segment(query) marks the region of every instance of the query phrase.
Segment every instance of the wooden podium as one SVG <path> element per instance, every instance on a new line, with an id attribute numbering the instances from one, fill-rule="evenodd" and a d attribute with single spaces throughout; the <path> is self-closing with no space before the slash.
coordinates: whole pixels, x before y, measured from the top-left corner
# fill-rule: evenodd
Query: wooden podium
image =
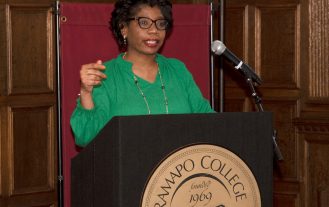
<path id="1" fill-rule="evenodd" d="M 261 206 L 272 207 L 272 181 L 273 159 L 272 126 L 272 114 L 267 112 L 248 112 L 240 113 L 203 114 L 179 115 L 156 115 L 116 117 L 111 120 L 91 143 L 72 159 L 71 178 L 72 207 L 100 207 L 104 206 L 127 207 L 137 207 L 141 205 L 141 199 L 145 186 L 151 174 L 161 161 L 178 149 L 198 143 L 205 143 L 220 146 L 232 152 L 242 159 L 253 173 L 258 185 L 261 197 Z"/>

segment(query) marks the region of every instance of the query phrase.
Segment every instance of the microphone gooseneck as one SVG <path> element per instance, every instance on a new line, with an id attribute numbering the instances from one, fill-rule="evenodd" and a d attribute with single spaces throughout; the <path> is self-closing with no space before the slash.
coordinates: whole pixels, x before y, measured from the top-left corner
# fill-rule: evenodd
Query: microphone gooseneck
<path id="1" fill-rule="evenodd" d="M 226 47 L 221 41 L 217 40 L 216 40 L 212 42 L 211 47 L 212 52 L 217 55 L 222 55 L 234 64 L 235 69 L 239 70 L 245 77 L 251 91 L 251 94 L 254 99 L 259 111 L 262 112 L 264 111 L 261 98 L 258 95 L 254 87 L 253 81 L 260 85 L 261 81 L 261 80 L 251 67 L 246 64 L 240 59 L 238 58 L 229 50 Z M 283 157 L 279 148 L 276 141 L 276 130 L 274 130 L 272 135 L 273 145 L 274 152 L 276 157 L 279 161 L 283 160 Z"/>

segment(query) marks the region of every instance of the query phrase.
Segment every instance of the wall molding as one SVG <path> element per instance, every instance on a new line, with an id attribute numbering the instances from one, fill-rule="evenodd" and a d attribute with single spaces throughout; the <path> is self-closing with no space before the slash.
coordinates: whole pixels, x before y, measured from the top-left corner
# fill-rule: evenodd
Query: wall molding
<path id="1" fill-rule="evenodd" d="M 296 126 L 299 133 L 307 133 L 324 134 L 329 134 L 329 120 L 305 120 L 299 119 L 294 122 L 295 126 Z"/>

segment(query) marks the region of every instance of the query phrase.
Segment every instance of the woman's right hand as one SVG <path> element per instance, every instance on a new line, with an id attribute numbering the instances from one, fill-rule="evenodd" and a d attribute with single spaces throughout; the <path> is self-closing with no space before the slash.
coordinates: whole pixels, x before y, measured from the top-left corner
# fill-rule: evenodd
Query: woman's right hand
<path id="1" fill-rule="evenodd" d="M 94 87 L 95 86 L 101 84 L 101 81 L 107 76 L 102 72 L 105 70 L 105 66 L 103 65 L 101 60 L 99 60 L 95 63 L 93 63 L 82 65 L 80 72 L 80 82 L 81 80 L 80 97 L 81 105 L 86 109 L 92 109 L 94 106 L 94 104 L 92 96 L 92 91 Z"/>
<path id="2" fill-rule="evenodd" d="M 105 66 L 103 65 L 101 60 L 99 60 L 95 63 L 93 63 L 82 65 L 80 72 L 81 88 L 81 93 L 91 93 L 93 89 L 94 86 L 101 84 L 101 82 L 106 76 L 102 71 L 106 70 L 105 69 Z"/>

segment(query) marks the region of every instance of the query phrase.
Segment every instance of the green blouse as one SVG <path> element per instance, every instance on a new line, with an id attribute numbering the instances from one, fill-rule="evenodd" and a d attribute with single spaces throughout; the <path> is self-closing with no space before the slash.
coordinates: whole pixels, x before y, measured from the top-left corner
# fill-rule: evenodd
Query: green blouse
<path id="1" fill-rule="evenodd" d="M 117 58 L 104 63 L 106 68 L 104 73 L 106 74 L 107 78 L 103 80 L 101 85 L 94 87 L 93 92 L 94 108 L 90 110 L 84 109 L 80 103 L 80 99 L 77 100 L 77 105 L 71 117 L 71 127 L 74 133 L 76 144 L 80 146 L 86 146 L 97 134 L 113 116 L 138 115 L 145 115 L 149 113 L 146 101 L 148 104 L 151 114 L 166 114 L 166 109 L 164 97 L 167 96 L 168 104 L 168 110 L 169 114 L 202 113 L 209 113 L 214 112 L 209 103 L 202 95 L 191 74 L 182 62 L 176 59 L 167 58 L 157 53 L 156 60 L 160 70 L 163 83 L 165 87 L 165 96 L 161 87 L 161 81 L 158 73 L 156 80 L 152 83 L 138 77 L 138 84 L 141 90 L 140 91 L 134 80 L 134 75 L 132 71 L 132 63 L 126 61 L 122 58 L 123 54 L 120 54 Z M 144 93 L 146 102 L 143 97 L 141 91 Z"/>

